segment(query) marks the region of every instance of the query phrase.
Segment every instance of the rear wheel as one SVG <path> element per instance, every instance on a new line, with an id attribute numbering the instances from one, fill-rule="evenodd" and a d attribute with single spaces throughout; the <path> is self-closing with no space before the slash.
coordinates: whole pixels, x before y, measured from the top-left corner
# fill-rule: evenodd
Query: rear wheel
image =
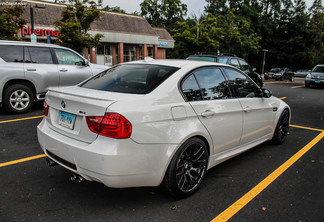
<path id="1" fill-rule="evenodd" d="M 275 130 L 274 135 L 272 139 L 272 142 L 276 144 L 282 144 L 285 140 L 288 134 L 289 128 L 289 112 L 286 110 L 284 110 L 281 115 L 278 122 Z"/>
<path id="2" fill-rule="evenodd" d="M 192 138 L 185 142 L 176 153 L 171 162 L 169 166 L 164 179 L 163 184 L 167 191 L 172 195 L 178 197 L 184 197 L 188 196 L 192 194 L 198 189 L 202 182 L 205 175 L 207 169 L 208 157 L 208 152 L 206 144 L 202 140 L 198 138 Z"/>
<path id="3" fill-rule="evenodd" d="M 5 89 L 4 94 L 4 107 L 8 112 L 15 113 L 23 113 L 28 111 L 33 107 L 34 103 L 34 94 L 32 90 L 27 86 L 22 84 L 14 84 Z"/>

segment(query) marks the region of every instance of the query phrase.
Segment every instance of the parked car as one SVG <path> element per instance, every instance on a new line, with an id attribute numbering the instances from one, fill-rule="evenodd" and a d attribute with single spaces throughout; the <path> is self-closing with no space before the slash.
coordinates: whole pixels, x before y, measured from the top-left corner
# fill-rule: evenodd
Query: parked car
<path id="1" fill-rule="evenodd" d="M 281 80 L 279 81 L 286 80 L 293 81 L 294 76 L 294 72 L 289 68 L 285 67 L 281 68 L 271 68 L 269 72 L 264 73 L 264 76 L 265 80 L 271 79 L 275 79 L 276 81 Z"/>
<path id="2" fill-rule="evenodd" d="M 215 62 L 232 65 L 233 66 L 238 68 L 247 74 L 252 80 L 256 82 L 261 89 L 263 85 L 263 81 L 260 74 L 257 73 L 255 68 L 252 69 L 250 65 L 243 59 L 238 57 L 235 55 L 228 55 L 209 52 L 200 52 L 194 55 L 190 55 L 187 59 L 188 60 L 195 60 L 206 61 Z"/>
<path id="3" fill-rule="evenodd" d="M 50 87 L 59 87 L 73 85 L 79 83 L 89 77 L 109 68 L 108 66 L 98 65 L 89 63 L 86 59 L 71 49 L 50 44 L 10 41 L 6 41 L 0 40 L 0 103 L 8 112 L 17 113 L 21 113 L 26 112 L 32 108 L 36 100 L 44 100 L 45 94 Z"/>
<path id="4" fill-rule="evenodd" d="M 296 70 L 298 71 L 294 72 L 294 77 L 300 77 L 305 78 L 311 71 L 312 70 L 303 69 L 299 69 L 301 70 Z"/>
<path id="5" fill-rule="evenodd" d="M 324 85 L 324 64 L 319 64 L 315 66 L 310 73 L 310 74 L 307 75 L 305 79 L 305 87 L 308 88 L 311 86 L 315 86 Z"/>
<path id="6" fill-rule="evenodd" d="M 245 73 L 230 65 L 216 63 L 187 60 L 149 60 L 119 64 L 75 86 L 54 89 L 50 89 L 46 95 L 44 106 L 44 117 L 37 129 L 38 140 L 50 166 L 58 164 L 73 172 L 72 180 L 81 181 L 85 180 L 101 182 L 107 186 L 115 188 L 130 187 L 157 186 L 161 184 L 173 195 L 183 197 L 194 193 L 202 183 L 207 170 L 224 161 L 269 140 L 278 143 L 283 143 L 288 133 L 291 109 L 285 102 L 272 96 L 269 90 L 259 88 Z"/>

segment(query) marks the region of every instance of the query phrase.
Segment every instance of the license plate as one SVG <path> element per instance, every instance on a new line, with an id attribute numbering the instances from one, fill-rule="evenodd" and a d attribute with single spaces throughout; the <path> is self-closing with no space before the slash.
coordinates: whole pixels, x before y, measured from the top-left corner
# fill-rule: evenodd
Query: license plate
<path id="1" fill-rule="evenodd" d="M 63 126 L 69 129 L 73 129 L 75 121 L 75 116 L 76 115 L 72 114 L 66 112 L 60 111 L 59 120 L 59 125 Z"/>
<path id="2" fill-rule="evenodd" d="M 315 83 L 320 83 L 322 81 L 320 80 L 315 80 Z"/>

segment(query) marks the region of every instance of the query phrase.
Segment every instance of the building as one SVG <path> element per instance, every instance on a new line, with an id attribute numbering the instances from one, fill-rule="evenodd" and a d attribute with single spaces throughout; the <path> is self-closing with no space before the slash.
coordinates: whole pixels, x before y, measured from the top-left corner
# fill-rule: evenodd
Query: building
<path id="1" fill-rule="evenodd" d="M 113 65 L 124 62 L 142 59 L 146 57 L 151 57 L 157 59 L 162 59 L 166 58 L 166 49 L 174 47 L 174 40 L 168 32 L 162 28 L 153 28 L 143 17 L 113 12 L 102 11 L 100 18 L 92 23 L 90 34 L 100 33 L 104 36 L 101 40 L 101 45 L 96 48 L 86 50 L 84 56 L 94 63 L 109 65 Z M 20 30 L 17 34 L 29 41 L 31 37 L 31 24 L 30 7 L 33 7 L 34 27 L 34 32 L 37 37 L 37 42 L 47 42 L 49 37 L 54 44 L 56 39 L 59 34 L 55 29 L 54 20 L 60 20 L 62 11 L 65 10 L 65 5 L 41 1 L 27 0 L 23 0 L 22 3 L 26 8 L 23 15 L 29 22 L 24 28 Z"/>

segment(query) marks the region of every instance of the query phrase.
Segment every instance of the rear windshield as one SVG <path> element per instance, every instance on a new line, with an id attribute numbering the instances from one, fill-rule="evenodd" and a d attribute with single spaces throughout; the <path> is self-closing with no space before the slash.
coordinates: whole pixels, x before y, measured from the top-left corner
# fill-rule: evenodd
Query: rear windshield
<path id="1" fill-rule="evenodd" d="M 324 73 L 324 66 L 315 66 L 315 68 L 311 71 L 314 72 L 319 72 Z"/>
<path id="2" fill-rule="evenodd" d="M 151 92 L 176 71 L 180 68 L 165 66 L 153 65 L 131 64 L 123 64 L 111 68 L 95 76 L 84 83 L 80 85 L 81 87 L 105 91 L 125 93 L 136 94 L 146 94 Z"/>

